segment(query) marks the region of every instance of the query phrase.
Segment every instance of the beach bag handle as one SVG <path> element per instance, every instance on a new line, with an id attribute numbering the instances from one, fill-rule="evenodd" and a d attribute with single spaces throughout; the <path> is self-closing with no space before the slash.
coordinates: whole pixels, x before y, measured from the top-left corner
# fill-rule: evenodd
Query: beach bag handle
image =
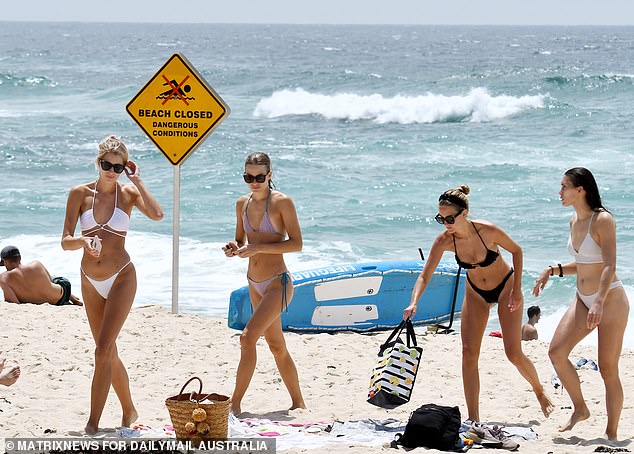
<path id="1" fill-rule="evenodd" d="M 406 338 L 407 346 L 409 347 L 413 346 L 416 347 L 417 343 L 413 326 L 409 318 L 404 320 L 396 327 L 382 346 L 383 349 L 388 344 L 394 339 L 399 336 L 404 328 L 406 328 Z"/>
<path id="2" fill-rule="evenodd" d="M 198 380 L 199 384 L 199 388 L 198 395 L 202 395 L 202 389 L 203 385 L 202 381 L 199 377 L 195 376 L 187 381 L 182 387 L 177 397 L 177 401 L 183 394 L 183 392 L 189 383 L 190 383 L 194 380 Z M 195 398 L 195 393 L 189 393 L 189 400 L 198 404 L 206 399 L 208 399 L 213 393 L 208 394 L 205 396 L 198 399 Z M 214 402 L 210 400 L 210 403 L 213 404 Z"/>

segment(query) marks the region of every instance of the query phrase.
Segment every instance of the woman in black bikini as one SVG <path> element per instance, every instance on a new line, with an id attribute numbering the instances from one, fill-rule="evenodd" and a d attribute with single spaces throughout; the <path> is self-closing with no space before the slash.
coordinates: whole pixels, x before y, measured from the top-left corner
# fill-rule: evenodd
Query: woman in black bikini
<path id="1" fill-rule="evenodd" d="M 404 311 L 404 318 L 412 318 L 416 311 L 417 304 L 429 282 L 444 252 L 449 251 L 454 252 L 457 263 L 467 270 L 467 286 L 461 315 L 462 361 L 463 384 L 469 419 L 476 422 L 480 421 L 479 408 L 479 394 L 480 388 L 478 364 L 482 340 L 488 320 L 491 305 L 498 302 L 498 313 L 503 336 L 504 347 L 507 357 L 517 368 L 522 376 L 530 383 L 545 416 L 552 412 L 553 406 L 540 382 L 534 365 L 523 353 L 521 347 L 521 329 L 523 298 L 521 287 L 523 257 L 521 247 L 496 225 L 482 220 L 472 221 L 466 218 L 469 212 L 469 186 L 464 186 L 446 191 L 439 197 L 439 213 L 435 218 L 437 222 L 443 224 L 446 230 L 439 235 L 434 242 L 423 270 L 414 286 L 410 304 Z M 513 255 L 513 268 L 500 256 L 498 245 Z"/>

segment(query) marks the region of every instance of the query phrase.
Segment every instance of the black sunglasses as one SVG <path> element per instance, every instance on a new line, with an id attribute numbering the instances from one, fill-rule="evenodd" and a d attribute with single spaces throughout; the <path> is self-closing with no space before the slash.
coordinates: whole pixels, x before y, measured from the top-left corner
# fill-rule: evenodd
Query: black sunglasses
<path id="1" fill-rule="evenodd" d="M 445 217 L 439 214 L 436 215 L 434 219 L 440 224 L 447 224 L 452 225 L 456 222 L 456 217 L 460 215 L 464 209 L 460 209 L 455 215 L 449 215 Z"/>
<path id="2" fill-rule="evenodd" d="M 100 165 L 102 170 L 107 171 L 111 169 L 113 169 L 115 173 L 120 174 L 124 171 L 125 165 L 123 164 L 114 164 L 108 161 L 104 160 L 100 160 Z"/>
<path id="3" fill-rule="evenodd" d="M 259 174 L 254 176 L 244 172 L 243 177 L 245 182 L 250 184 L 254 182 L 255 181 L 258 183 L 264 183 L 268 174 Z"/>

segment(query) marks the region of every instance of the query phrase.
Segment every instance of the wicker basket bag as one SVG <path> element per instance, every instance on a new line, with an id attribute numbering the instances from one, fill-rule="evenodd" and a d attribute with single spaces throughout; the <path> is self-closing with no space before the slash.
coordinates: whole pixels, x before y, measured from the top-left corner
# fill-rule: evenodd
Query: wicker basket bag
<path id="1" fill-rule="evenodd" d="M 166 399 L 166 403 L 177 439 L 197 440 L 220 439 L 228 438 L 228 417 L 231 405 L 231 397 L 217 394 L 202 394 L 202 380 L 197 377 L 193 377 L 184 384 L 179 394 Z M 188 384 L 197 379 L 199 383 L 199 393 L 183 393 Z"/>

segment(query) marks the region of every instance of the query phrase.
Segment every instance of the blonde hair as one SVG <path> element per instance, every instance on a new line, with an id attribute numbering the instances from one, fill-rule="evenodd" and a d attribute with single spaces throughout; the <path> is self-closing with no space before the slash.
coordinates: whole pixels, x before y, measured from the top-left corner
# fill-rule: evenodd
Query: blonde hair
<path id="1" fill-rule="evenodd" d="M 96 161 L 97 166 L 99 166 L 99 160 L 103 159 L 106 154 L 111 153 L 118 155 L 123 159 L 124 166 L 128 160 L 128 151 L 126 146 L 121 139 L 113 135 L 109 135 L 102 140 L 99 144 L 98 149 L 98 153 Z"/>
<path id="2" fill-rule="evenodd" d="M 470 193 L 470 189 L 468 185 L 462 185 L 457 188 L 448 190 L 443 193 L 439 198 L 439 205 L 446 206 L 455 206 L 461 209 L 469 209 L 469 201 L 468 194 Z"/>

